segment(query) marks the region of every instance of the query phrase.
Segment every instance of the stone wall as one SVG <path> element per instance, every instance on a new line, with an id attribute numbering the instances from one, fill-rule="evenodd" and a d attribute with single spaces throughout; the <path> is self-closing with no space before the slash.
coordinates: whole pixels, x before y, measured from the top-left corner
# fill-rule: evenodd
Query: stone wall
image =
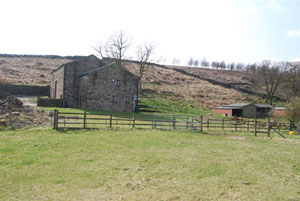
<path id="1" fill-rule="evenodd" d="M 37 101 L 37 106 L 42 107 L 63 107 L 63 101 L 62 99 L 58 99 L 44 98 L 38 98 Z"/>
<path id="2" fill-rule="evenodd" d="M 0 84 L 0 97 L 4 98 L 7 96 L 12 95 L 16 95 L 33 96 L 50 96 L 50 86 L 43 86 L 25 85 L 20 85 L 4 84 Z"/>
<path id="3" fill-rule="evenodd" d="M 79 97 L 79 80 L 80 74 L 101 66 L 104 65 L 101 60 L 100 60 L 96 57 L 92 55 L 81 60 L 75 61 L 70 63 L 64 64 L 65 74 L 66 74 L 65 78 L 64 95 L 63 97 L 65 101 L 66 100 L 69 107 L 80 107 L 79 102 L 80 98 Z"/>
<path id="4" fill-rule="evenodd" d="M 122 67 L 117 64 L 112 65 L 104 68 L 94 72 L 89 73 L 81 78 L 80 95 L 81 108 L 95 109 L 117 111 L 134 111 L 135 107 L 135 103 L 134 96 L 138 96 L 138 83 L 139 79 L 129 71 Z M 117 81 L 119 82 L 119 86 L 115 86 Z M 85 83 L 84 79 L 88 79 Z"/>
<path id="5" fill-rule="evenodd" d="M 64 83 L 65 69 L 62 67 L 51 73 L 51 91 L 50 89 L 51 96 L 49 96 L 53 99 L 63 99 L 64 97 Z M 55 82 L 57 82 L 57 90 L 55 95 L 55 93 Z"/>

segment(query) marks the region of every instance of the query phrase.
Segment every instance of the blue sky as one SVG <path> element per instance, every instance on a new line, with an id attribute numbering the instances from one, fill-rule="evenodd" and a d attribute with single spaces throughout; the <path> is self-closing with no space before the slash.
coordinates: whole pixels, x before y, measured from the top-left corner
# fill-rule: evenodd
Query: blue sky
<path id="1" fill-rule="evenodd" d="M 155 41 L 158 45 L 156 58 L 164 57 L 166 63 L 171 63 L 173 58 L 178 58 L 183 66 L 191 57 L 198 59 L 206 58 L 210 61 L 215 60 L 230 62 L 257 62 L 263 59 L 286 60 L 300 60 L 300 0 L 171 0 L 154 0 L 150 1 L 142 0 L 47 0 L 9 0 L 0 2 L 0 53 L 25 54 L 89 55 L 95 53 L 92 47 L 100 41 L 105 41 L 114 31 L 122 29 L 132 36 L 134 43 L 132 48 L 128 55 L 134 59 L 135 55 L 134 47 L 144 41 Z"/>
<path id="2" fill-rule="evenodd" d="M 300 1 L 291 1 L 288 0 L 284 1 L 270 1 L 266 4 L 265 1 L 257 1 L 242 3 L 239 7 L 247 6 L 250 13 L 253 12 L 253 17 L 252 15 L 248 21 L 246 17 L 244 29 L 247 31 L 246 38 L 253 42 L 249 47 L 251 50 L 253 58 L 267 57 L 284 60 L 291 60 L 300 57 Z"/>

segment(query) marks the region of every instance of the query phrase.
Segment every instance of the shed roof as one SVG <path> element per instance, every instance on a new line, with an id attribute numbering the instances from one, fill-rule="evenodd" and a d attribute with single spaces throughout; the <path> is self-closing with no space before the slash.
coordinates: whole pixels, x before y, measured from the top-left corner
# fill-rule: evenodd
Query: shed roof
<path id="1" fill-rule="evenodd" d="M 233 107 L 237 107 L 241 108 L 245 106 L 250 105 L 248 102 L 248 104 L 244 103 L 238 103 L 236 104 L 224 105 L 221 107 L 231 107 L 229 108 Z"/>
<path id="2" fill-rule="evenodd" d="M 238 103 L 236 104 L 224 105 L 220 107 L 216 107 L 219 109 L 241 109 L 246 106 L 251 105 L 253 105 L 251 104 L 253 103 Z M 253 104 L 254 105 L 259 108 L 273 108 L 273 106 L 266 104 Z"/>
<path id="3" fill-rule="evenodd" d="M 273 108 L 273 106 L 266 104 L 255 104 L 256 107 L 261 108 Z"/>

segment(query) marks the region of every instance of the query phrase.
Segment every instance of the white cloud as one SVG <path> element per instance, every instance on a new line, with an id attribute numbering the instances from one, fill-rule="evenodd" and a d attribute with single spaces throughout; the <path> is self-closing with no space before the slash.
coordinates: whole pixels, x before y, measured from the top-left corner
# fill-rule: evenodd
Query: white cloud
<path id="1" fill-rule="evenodd" d="M 256 15 L 257 13 L 257 7 L 256 6 L 252 4 L 248 4 L 246 8 L 246 10 L 247 14 L 252 15 Z"/>
<path id="2" fill-rule="evenodd" d="M 292 31 L 288 31 L 286 35 L 287 37 L 292 38 L 300 38 L 300 30 L 290 30 Z"/>
<path id="3" fill-rule="evenodd" d="M 295 62 L 300 62 L 300 57 L 295 57 L 297 58 L 294 58 L 290 61 Z"/>
<path id="4" fill-rule="evenodd" d="M 281 14 L 285 13 L 287 9 L 281 4 L 277 1 L 275 0 L 271 0 L 267 3 L 266 7 L 273 10 L 278 13 Z"/>

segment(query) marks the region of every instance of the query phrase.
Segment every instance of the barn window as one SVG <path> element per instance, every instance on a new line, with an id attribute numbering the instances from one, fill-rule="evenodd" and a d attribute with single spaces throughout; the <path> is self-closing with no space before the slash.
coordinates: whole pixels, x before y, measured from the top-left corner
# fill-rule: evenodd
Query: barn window
<path id="1" fill-rule="evenodd" d="M 118 96 L 114 95 L 113 97 L 112 95 L 112 101 L 113 103 L 117 103 L 118 101 Z"/>
<path id="2" fill-rule="evenodd" d="M 129 96 L 125 96 L 125 103 L 130 103 L 130 97 Z"/>
<path id="3" fill-rule="evenodd" d="M 114 85 L 119 87 L 120 85 L 120 80 L 114 80 Z"/>

